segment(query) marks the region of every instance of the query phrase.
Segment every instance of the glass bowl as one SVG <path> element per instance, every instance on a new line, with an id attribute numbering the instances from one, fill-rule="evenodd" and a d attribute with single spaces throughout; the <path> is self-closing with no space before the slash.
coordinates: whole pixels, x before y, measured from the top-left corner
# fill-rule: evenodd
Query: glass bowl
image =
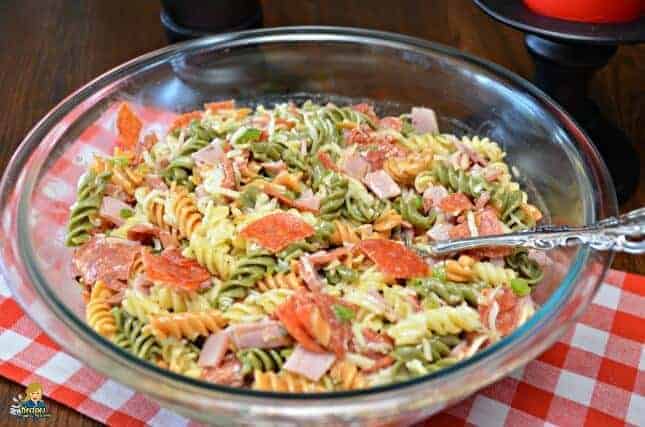
<path id="1" fill-rule="evenodd" d="M 508 153 L 507 160 L 521 172 L 518 178 L 551 222 L 581 225 L 617 213 L 614 189 L 605 166 L 589 139 L 562 109 L 532 85 L 502 68 L 450 48 L 402 35 L 356 29 L 320 27 L 291 27 L 243 32 L 206 38 L 175 45 L 142 56 L 104 74 L 65 99 L 37 124 L 20 145 L 3 177 L 0 200 L 2 227 L 0 239 L 1 272 L 23 308 L 63 349 L 105 375 L 131 387 L 196 420 L 219 424 L 258 424 L 273 422 L 282 424 L 411 423 L 436 412 L 500 378 L 538 356 L 562 335 L 589 303 L 611 260 L 611 255 L 583 248 L 549 252 L 548 275 L 534 296 L 542 306 L 538 313 L 511 335 L 465 361 L 431 375 L 406 382 L 357 391 L 323 394 L 291 395 L 230 388 L 183 377 L 158 368 L 130 355 L 93 332 L 85 323 L 83 304 L 70 269 L 71 251 L 62 245 L 68 208 L 74 199 L 75 184 L 93 152 L 84 142 L 82 136 L 95 131 L 93 122 L 122 99 L 154 111 L 183 112 L 201 108 L 204 102 L 234 98 L 241 104 L 269 104 L 290 99 L 301 101 L 312 98 L 320 102 L 373 102 L 379 114 L 399 114 L 421 104 L 437 110 L 442 132 L 473 133 L 496 139 Z"/>

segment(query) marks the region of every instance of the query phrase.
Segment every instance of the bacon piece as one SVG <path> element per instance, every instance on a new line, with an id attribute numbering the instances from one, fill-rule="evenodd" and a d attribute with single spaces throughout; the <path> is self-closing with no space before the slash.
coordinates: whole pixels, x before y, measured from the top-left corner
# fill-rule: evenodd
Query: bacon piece
<path id="1" fill-rule="evenodd" d="M 150 224 L 136 224 L 127 230 L 127 236 L 128 240 L 138 241 L 143 244 L 151 244 L 154 237 L 155 238 L 159 238 L 161 230 L 157 227 Z"/>
<path id="2" fill-rule="evenodd" d="M 215 334 L 210 335 L 205 341 L 197 364 L 201 367 L 217 367 L 222 361 L 229 347 L 229 334 L 224 331 L 220 331 Z"/>
<path id="3" fill-rule="evenodd" d="M 431 109 L 420 107 L 413 107 L 411 111 L 411 118 L 413 127 L 420 133 L 438 133 L 439 131 L 435 112 Z"/>
<path id="4" fill-rule="evenodd" d="M 168 186 L 166 184 L 160 176 L 155 174 L 149 174 L 144 177 L 145 183 L 151 187 L 153 189 L 155 189 L 164 191 L 168 190 Z"/>
<path id="5" fill-rule="evenodd" d="M 372 172 L 365 175 L 364 182 L 380 199 L 384 200 L 401 195 L 401 190 L 397 183 L 382 169 L 375 172 Z"/>
<path id="6" fill-rule="evenodd" d="M 459 192 L 460 193 L 455 193 L 442 198 L 439 204 L 439 208 L 444 212 L 453 215 L 457 215 L 466 210 L 471 209 L 473 205 L 466 195 Z"/>
<path id="7" fill-rule="evenodd" d="M 103 218 L 111 222 L 117 226 L 121 226 L 125 221 L 121 216 L 121 212 L 124 210 L 132 212 L 132 207 L 128 205 L 119 199 L 112 197 L 107 196 L 103 197 L 99 212 L 99 215 Z"/>
<path id="8" fill-rule="evenodd" d="M 336 172 L 340 171 L 338 167 L 331 158 L 328 153 L 320 151 L 317 156 L 321 163 L 326 169 L 331 170 Z"/>
<path id="9" fill-rule="evenodd" d="M 314 266 L 323 266 L 333 261 L 345 256 L 349 254 L 349 249 L 345 247 L 340 247 L 328 252 L 326 251 L 319 251 L 310 255 L 308 258 Z"/>
<path id="10" fill-rule="evenodd" d="M 294 202 L 294 204 L 298 209 L 313 212 L 319 212 L 321 200 L 316 196 L 314 194 L 311 189 L 307 188 L 306 190 L 302 192 L 298 198 Z"/>
<path id="11" fill-rule="evenodd" d="M 347 132 L 344 132 L 344 137 L 347 144 L 350 145 L 355 144 L 360 145 L 364 145 L 368 144 L 372 141 L 369 132 L 365 129 L 361 127 L 356 127 Z"/>
<path id="12" fill-rule="evenodd" d="M 388 128 L 400 132 L 402 129 L 403 124 L 400 118 L 391 116 L 387 116 L 379 120 L 379 125 L 382 127 Z"/>
<path id="13" fill-rule="evenodd" d="M 483 156 L 461 141 L 455 138 L 455 146 L 461 151 L 467 154 L 471 161 L 480 165 L 485 166 L 488 162 Z"/>
<path id="14" fill-rule="evenodd" d="M 175 118 L 170 127 L 169 131 L 172 131 L 176 129 L 184 127 L 190 124 L 194 120 L 199 120 L 202 116 L 202 112 L 198 111 L 194 111 L 182 114 Z"/>
<path id="15" fill-rule="evenodd" d="M 336 356 L 332 353 L 322 353 L 309 351 L 301 345 L 297 345 L 292 353 L 283 365 L 283 369 L 298 374 L 302 375 L 313 381 L 318 381 L 330 368 L 336 359 Z"/>
<path id="16" fill-rule="evenodd" d="M 204 104 L 204 108 L 209 111 L 213 113 L 216 113 L 221 110 L 230 110 L 235 108 L 235 101 L 231 99 L 230 100 L 226 100 L 222 101 L 207 103 Z"/>
<path id="17" fill-rule="evenodd" d="M 307 211 L 315 213 L 319 213 L 318 209 L 313 210 L 308 203 L 301 203 L 296 200 L 290 198 L 283 194 L 278 188 L 271 184 L 265 184 L 263 187 L 263 191 L 268 195 L 277 199 L 281 203 L 286 205 L 297 209 L 303 211 Z"/>
<path id="18" fill-rule="evenodd" d="M 277 174 L 283 171 L 287 171 L 287 166 L 285 162 L 281 160 L 280 161 L 268 162 L 261 163 L 261 166 L 268 172 L 272 174 Z"/>
<path id="19" fill-rule="evenodd" d="M 498 219 L 496 211 L 492 208 L 486 208 L 476 214 L 475 217 L 477 228 L 481 236 L 503 234 L 504 230 L 503 223 Z M 506 256 L 512 254 L 512 248 L 500 247 L 490 247 L 488 248 L 482 248 L 471 251 L 474 255 L 482 257 L 489 257 L 493 258 Z"/>
<path id="20" fill-rule="evenodd" d="M 302 256 L 299 262 L 298 267 L 299 273 L 302 277 L 306 284 L 309 289 L 313 291 L 319 291 L 323 288 L 323 283 L 321 279 L 315 269 L 313 264 L 308 256 Z"/>
<path id="21" fill-rule="evenodd" d="M 499 310 L 496 317 L 495 327 L 501 336 L 509 335 L 516 327 L 520 319 L 522 306 L 520 303 L 521 299 L 517 297 L 511 289 L 507 288 L 503 288 L 497 292 L 493 301 L 488 301 L 484 304 L 480 304 L 478 310 L 483 324 L 488 325 L 489 321 L 490 313 L 496 303 Z M 491 292 L 489 289 L 485 291 Z"/>
<path id="22" fill-rule="evenodd" d="M 125 287 L 129 276 L 130 268 L 141 248 L 140 244 L 121 239 L 98 237 L 95 236 L 82 246 L 75 250 L 72 261 L 73 266 L 81 277 L 83 283 L 87 285 L 92 285 L 100 279 L 109 287 L 117 291 Z"/>
<path id="23" fill-rule="evenodd" d="M 483 209 L 490 200 L 491 196 L 490 192 L 486 191 L 487 192 L 483 192 L 476 200 L 475 203 L 475 210 L 479 210 Z"/>
<path id="24" fill-rule="evenodd" d="M 425 212 L 427 212 L 433 207 L 438 207 L 443 199 L 449 195 L 448 190 L 444 187 L 439 185 L 435 186 L 430 185 L 424 192 L 423 195 L 423 207 Z"/>
<path id="25" fill-rule="evenodd" d="M 213 368 L 205 368 L 202 374 L 202 378 L 209 382 L 236 387 L 240 387 L 244 385 L 244 377 L 242 373 L 242 366 L 240 361 L 233 355 L 229 353 L 224 359 L 221 366 Z"/>
<path id="26" fill-rule="evenodd" d="M 374 360 L 374 365 L 367 369 L 363 369 L 363 372 L 367 374 L 372 373 L 387 367 L 391 366 L 395 361 L 393 357 L 389 355 L 384 356 Z"/>
<path id="27" fill-rule="evenodd" d="M 226 155 L 222 147 L 221 140 L 217 140 L 212 143 L 192 154 L 191 156 L 198 164 L 207 165 L 213 166 L 223 162 L 226 157 Z"/>
<path id="28" fill-rule="evenodd" d="M 278 252 L 292 243 L 306 238 L 312 236 L 315 232 L 314 228 L 295 215 L 281 212 L 268 215 L 253 222 L 246 226 L 240 233 L 244 237 L 254 241 L 263 247 L 273 252 Z"/>
<path id="29" fill-rule="evenodd" d="M 352 108 L 354 110 L 362 113 L 369 117 L 372 121 L 377 122 L 378 122 L 378 118 L 374 111 L 373 106 L 366 103 L 360 103 L 358 104 L 353 105 L 349 108 Z"/>
<path id="30" fill-rule="evenodd" d="M 371 145 L 367 146 L 368 150 L 365 154 L 366 159 L 370 164 L 372 170 L 378 170 L 383 168 L 383 165 L 386 159 L 391 158 L 403 157 L 407 155 L 409 151 L 393 142 L 389 136 L 385 136 L 387 137 L 379 139 L 370 138 Z"/>
<path id="31" fill-rule="evenodd" d="M 387 239 L 368 239 L 360 242 L 357 247 L 364 252 L 377 266 L 380 271 L 394 278 L 405 278 L 422 277 L 428 275 L 428 267 L 421 257 L 401 244 Z"/>
<path id="32" fill-rule="evenodd" d="M 228 332 L 237 349 L 256 348 L 263 348 L 261 349 L 283 347 L 292 343 L 286 331 L 280 323 L 276 321 L 263 322 L 249 323 L 236 325 L 229 328 Z"/>
<path id="33" fill-rule="evenodd" d="M 194 260 L 183 257 L 178 249 L 170 248 L 165 250 L 161 255 L 153 255 L 149 250 L 142 249 L 142 258 L 146 275 L 148 279 L 154 282 L 161 282 L 168 286 L 180 289 L 192 291 L 199 289 L 203 283 L 210 280 L 210 273 L 198 263 Z"/>
<path id="34" fill-rule="evenodd" d="M 369 170 L 370 165 L 368 161 L 359 153 L 355 151 L 352 151 L 351 154 L 345 155 L 341 162 L 342 164 L 342 171 L 348 175 L 360 181 L 363 179 Z"/>
<path id="35" fill-rule="evenodd" d="M 141 121 L 133 111 L 128 103 L 125 102 L 120 105 L 117 113 L 116 124 L 118 134 L 117 145 L 124 150 L 131 150 L 135 148 L 137 144 L 141 130 L 143 126 Z"/>

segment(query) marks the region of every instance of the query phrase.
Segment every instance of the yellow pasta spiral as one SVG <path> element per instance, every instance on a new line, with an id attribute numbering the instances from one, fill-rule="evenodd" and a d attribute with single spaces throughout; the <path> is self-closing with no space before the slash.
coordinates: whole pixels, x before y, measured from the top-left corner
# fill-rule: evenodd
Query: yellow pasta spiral
<path id="1" fill-rule="evenodd" d="M 177 221 L 177 227 L 180 233 L 181 237 L 190 238 L 196 229 L 201 223 L 202 219 L 202 215 L 198 209 L 194 200 L 184 187 L 174 186 L 171 202 L 172 211 Z"/>
<path id="2" fill-rule="evenodd" d="M 213 245 L 209 242 L 208 238 L 204 236 L 200 236 L 199 233 L 195 233 L 190 240 L 189 245 L 192 255 L 197 261 L 201 265 L 208 269 L 211 274 L 218 276 L 221 280 L 226 280 L 229 276 L 235 261 L 232 255 L 230 255 L 230 246 L 224 243 L 220 243 Z"/>
<path id="3" fill-rule="evenodd" d="M 376 219 L 373 225 L 373 229 L 378 232 L 390 232 L 394 228 L 398 226 L 402 223 L 402 216 L 397 213 L 394 209 L 388 208 Z"/>
<path id="4" fill-rule="evenodd" d="M 271 371 L 263 372 L 259 370 L 254 370 L 254 376 L 253 389 L 264 391 L 287 392 L 322 392 L 327 390 L 320 382 L 313 382 L 299 375 L 284 371 L 277 373 Z"/>
<path id="5" fill-rule="evenodd" d="M 335 231 L 330 237 L 330 242 L 336 245 L 351 244 L 355 244 L 365 239 L 388 237 L 383 234 L 375 232 L 371 224 L 367 224 L 357 227 L 346 221 L 340 220 L 334 220 L 333 223 L 335 227 Z"/>
<path id="6" fill-rule="evenodd" d="M 330 370 L 329 374 L 333 381 L 340 386 L 342 390 L 352 390 L 366 387 L 366 382 L 364 377 L 359 370 L 357 366 L 350 362 L 344 360 L 335 363 Z"/>
<path id="7" fill-rule="evenodd" d="M 199 336 L 207 336 L 212 333 L 218 331 L 227 323 L 218 310 L 211 310 L 203 312 L 188 312 L 158 315 L 150 319 L 150 328 L 153 334 L 160 339 L 164 339 L 168 337 L 172 337 L 176 339 L 187 338 L 192 340 Z"/>
<path id="8" fill-rule="evenodd" d="M 304 283 L 301 277 L 293 271 L 286 273 L 279 273 L 272 275 L 268 275 L 256 283 L 257 288 L 264 292 L 273 289 L 291 289 L 295 290 L 304 288 Z"/>
<path id="9" fill-rule="evenodd" d="M 383 166 L 384 170 L 399 184 L 410 186 L 413 184 L 415 179 L 418 174 L 428 169 L 432 160 L 432 152 L 430 149 L 426 149 L 419 153 L 415 153 L 404 158 L 390 158 L 386 160 Z"/>
<path id="10" fill-rule="evenodd" d="M 107 302 L 109 298 L 113 296 L 115 292 L 110 289 L 101 281 L 97 281 L 91 291 L 89 301 L 86 307 L 86 319 L 89 325 L 102 336 L 109 338 L 113 336 L 116 331 L 116 321 L 111 310 L 111 305 Z"/>

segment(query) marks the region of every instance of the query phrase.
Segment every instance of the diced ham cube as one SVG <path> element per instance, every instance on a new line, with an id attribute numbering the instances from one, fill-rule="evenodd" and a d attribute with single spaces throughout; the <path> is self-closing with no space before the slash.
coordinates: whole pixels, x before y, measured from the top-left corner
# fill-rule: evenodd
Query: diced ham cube
<path id="1" fill-rule="evenodd" d="M 226 157 L 225 153 L 222 147 L 220 140 L 215 140 L 214 142 L 199 150 L 190 156 L 198 163 L 205 165 L 209 165 L 213 166 L 218 164 L 222 162 Z"/>
<path id="2" fill-rule="evenodd" d="M 431 109 L 420 107 L 413 107 L 411 111 L 411 118 L 413 127 L 420 133 L 438 133 L 439 131 L 435 112 Z"/>
<path id="3" fill-rule="evenodd" d="M 381 199 L 383 200 L 395 197 L 401 194 L 401 190 L 397 183 L 383 170 L 379 170 L 367 174 L 364 179 L 365 184 Z"/>
<path id="4" fill-rule="evenodd" d="M 441 186 L 433 186 L 431 185 L 424 191 L 423 196 L 423 207 L 425 212 L 427 212 L 433 207 L 438 207 L 443 199 L 448 196 L 449 192 L 445 187 Z"/>
<path id="5" fill-rule="evenodd" d="M 321 353 L 308 351 L 308 350 L 298 344 L 283 366 L 285 370 L 301 375 L 313 381 L 318 381 L 330 368 L 336 359 L 336 356 L 332 353 Z"/>
<path id="6" fill-rule="evenodd" d="M 229 341 L 230 339 L 228 333 L 224 331 L 220 331 L 217 333 L 209 336 L 209 337 L 205 342 L 199 357 L 198 364 L 201 367 L 217 367 L 221 362 L 229 347 Z"/>
<path id="7" fill-rule="evenodd" d="M 289 345 L 291 341 L 287 332 L 282 326 L 280 322 L 274 321 L 260 322 L 236 325 L 228 329 L 231 338 L 238 349 L 255 348 L 275 348 Z"/>
<path id="8" fill-rule="evenodd" d="M 348 175 L 360 181 L 364 178 L 368 171 L 370 166 L 368 161 L 359 153 L 355 151 L 343 158 L 342 163 L 342 170 Z"/>
<path id="9" fill-rule="evenodd" d="M 132 207 L 117 198 L 107 196 L 103 198 L 99 212 L 100 216 L 118 226 L 120 226 L 125 222 L 123 217 L 120 215 L 125 211 L 132 212 Z"/>

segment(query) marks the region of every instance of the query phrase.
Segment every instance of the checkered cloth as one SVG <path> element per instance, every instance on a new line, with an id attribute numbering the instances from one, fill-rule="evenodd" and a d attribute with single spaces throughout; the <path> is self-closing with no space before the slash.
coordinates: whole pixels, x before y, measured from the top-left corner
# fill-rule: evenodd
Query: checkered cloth
<path id="1" fill-rule="evenodd" d="M 426 421 L 422 425 L 540 426 L 544 425 L 601 426 L 645 425 L 645 277 L 612 271 L 580 321 L 557 343 L 540 357 L 518 371 Z M 0 375 L 24 385 L 40 381 L 47 397 L 70 407 L 96 420 L 112 425 L 134 425 L 173 426 L 197 425 L 128 388 L 102 376 L 67 354 L 30 320 L 19 307 L 0 277 Z M 53 167 L 44 196 L 34 202 L 34 216 L 46 233 L 53 226 L 61 230 L 66 217 L 65 211 L 75 197 L 73 184 L 96 152 L 110 152 L 114 141 L 114 107 L 81 135 L 78 142 Z M 159 123 L 169 123 L 173 114 L 138 108 L 138 112 L 146 123 L 155 123 L 143 131 L 164 132 Z M 64 236 L 44 240 L 40 252 L 52 258 L 66 253 L 60 247 Z M 63 271 L 68 259 L 50 260 L 56 271 Z"/>

